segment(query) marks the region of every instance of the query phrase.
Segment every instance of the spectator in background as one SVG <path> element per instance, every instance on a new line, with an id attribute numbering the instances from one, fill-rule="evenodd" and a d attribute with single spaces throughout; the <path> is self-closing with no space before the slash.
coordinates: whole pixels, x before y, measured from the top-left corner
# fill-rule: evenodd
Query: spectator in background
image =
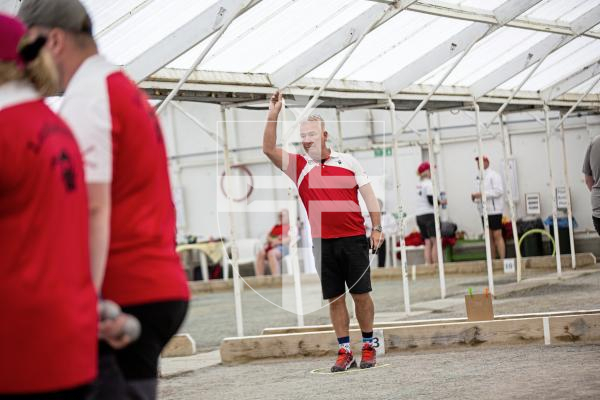
<path id="1" fill-rule="evenodd" d="M 416 218 L 418 227 L 424 242 L 424 258 L 426 264 L 432 264 L 436 263 L 438 258 L 436 238 L 434 206 L 434 200 L 433 187 L 431 179 L 431 167 L 428 161 L 419 164 L 417 172 L 420 178 L 420 182 L 417 186 L 417 193 Z M 438 204 L 447 204 L 446 200 L 441 201 L 438 199 Z"/>
<path id="2" fill-rule="evenodd" d="M 600 236 L 600 140 L 600 136 L 596 136 L 590 144 L 586 152 L 583 168 L 583 172 L 585 177 L 585 182 L 591 193 L 592 216 L 594 227 Z"/>
<path id="3" fill-rule="evenodd" d="M 271 275 L 279 275 L 281 271 L 280 265 L 282 258 L 289 253 L 289 214 L 287 210 L 283 210 L 279 213 L 278 224 L 275 224 L 267 236 L 267 240 L 265 246 L 258 252 L 255 265 L 255 276 L 261 276 L 265 274 L 265 260 L 268 260 Z"/>
<path id="4" fill-rule="evenodd" d="M 488 167 L 490 163 L 487 156 L 483 156 L 484 174 L 483 172 L 484 185 L 483 185 L 486 196 L 488 218 L 491 243 L 492 258 L 499 256 L 500 260 L 505 258 L 505 245 L 502 230 L 502 221 L 504 201 L 503 196 L 504 192 L 502 179 L 499 173 Z M 482 194 L 480 190 L 479 174 L 474 182 L 478 191 L 471 194 L 472 201 L 476 203 L 483 223 L 483 217 Z M 479 167 L 479 157 L 476 157 L 477 167 Z"/>
<path id="5" fill-rule="evenodd" d="M 377 200 L 381 211 L 381 224 L 383 229 L 384 239 L 381 244 L 378 250 L 378 267 L 384 267 L 387 255 L 386 244 L 385 238 L 389 237 L 395 234 L 397 229 L 396 221 L 394 217 L 383 209 L 383 204 L 382 200 L 378 198 Z M 369 215 L 364 215 L 365 222 L 366 236 L 370 237 L 372 230 L 372 223 Z"/>

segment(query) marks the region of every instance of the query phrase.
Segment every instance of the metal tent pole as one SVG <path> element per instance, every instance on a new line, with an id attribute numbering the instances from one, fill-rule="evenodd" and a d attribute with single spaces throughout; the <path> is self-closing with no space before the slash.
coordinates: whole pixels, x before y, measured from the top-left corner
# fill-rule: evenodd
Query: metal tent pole
<path id="1" fill-rule="evenodd" d="M 430 113 L 426 112 L 428 148 L 429 156 L 431 167 L 431 175 L 433 190 L 433 195 L 434 199 L 433 203 L 434 209 L 435 227 L 436 237 L 437 255 L 439 272 L 440 288 L 442 294 L 441 298 L 445 298 L 446 292 L 444 265 L 442 240 L 440 224 L 440 213 L 438 201 L 439 197 L 439 192 L 437 178 L 437 163 L 436 158 L 433 152 L 433 139 L 431 129 Z"/>
<path id="2" fill-rule="evenodd" d="M 512 186 L 513 183 L 509 168 L 509 160 L 512 156 L 512 151 L 511 151 L 509 135 L 505 124 L 503 115 L 501 113 L 499 120 L 500 127 L 503 138 L 502 144 L 504 156 L 504 173 L 507 186 L 506 191 L 511 217 L 511 223 L 515 248 L 517 276 L 517 282 L 520 282 L 522 278 L 522 257 L 520 252 L 518 232 L 516 222 L 516 211 L 513 197 Z"/>
<path id="3" fill-rule="evenodd" d="M 576 270 L 576 255 L 574 241 L 573 221 L 573 217 L 571 199 L 571 195 L 570 182 L 568 172 L 568 166 L 565 141 L 564 124 L 560 124 L 561 149 L 563 165 L 564 182 L 566 191 L 567 203 L 567 213 L 569 232 L 571 263 L 572 268 Z"/>
<path id="4" fill-rule="evenodd" d="M 552 209 L 553 227 L 555 243 L 555 248 L 557 268 L 557 277 L 561 277 L 562 273 L 559 233 L 557 219 L 557 206 L 556 189 L 553 177 L 553 172 L 551 156 L 551 148 L 550 144 L 551 134 L 551 130 L 549 118 L 549 108 L 545 102 L 543 107 L 544 111 L 546 130 L 546 149 L 548 165 L 550 184 L 552 195 Z"/>
<path id="5" fill-rule="evenodd" d="M 228 179 L 226 179 L 227 191 L 228 211 L 231 248 L 232 256 L 232 260 L 234 295 L 235 311 L 237 334 L 240 337 L 244 335 L 243 324 L 243 319 L 241 297 L 241 279 L 239 273 L 239 254 L 236 239 L 236 225 L 233 210 L 234 205 L 230 194 L 232 193 L 231 180 L 231 163 L 229 151 L 227 125 L 225 108 L 221 107 L 221 117 L 224 157 L 224 162 L 225 172 Z"/>
<path id="6" fill-rule="evenodd" d="M 298 224 L 297 226 L 298 214 L 297 209 L 298 203 L 297 196 L 293 194 L 292 190 L 288 190 L 288 200 L 289 208 L 288 212 L 289 218 L 289 236 L 290 240 L 289 245 L 289 255 L 291 258 L 291 264 L 294 287 L 294 292 L 297 320 L 297 324 L 300 328 L 304 326 L 304 318 L 300 267 L 298 257 Z M 287 125 L 286 106 L 285 98 L 283 99 L 281 112 L 282 118 L 282 127 L 285 131 L 285 126 Z M 290 145 L 288 144 L 284 144 L 289 149 Z M 283 282 L 283 273 L 282 275 L 282 284 Z"/>
<path id="7" fill-rule="evenodd" d="M 401 264 L 403 287 L 404 301 L 405 311 L 407 315 L 411 312 L 409 289 L 407 270 L 407 260 L 405 238 L 405 221 L 404 210 L 402 204 L 399 158 L 398 153 L 398 141 L 395 134 L 393 138 L 394 179 L 395 180 L 396 192 L 397 206 L 399 217 L 399 232 L 401 256 Z M 392 132 L 395 131 L 396 118 L 395 113 L 395 105 L 390 96 L 389 101 L 389 107 L 391 118 Z M 442 298 L 445 298 L 445 288 L 442 288 Z"/>
<path id="8" fill-rule="evenodd" d="M 189 78 L 206 56 L 208 53 L 214 46 L 238 15 L 240 10 L 244 8 L 247 2 L 243 6 L 234 13 L 232 13 L 228 20 L 225 21 L 221 27 L 216 33 L 208 45 L 197 58 L 192 65 L 184 74 L 176 85 L 158 107 L 156 113 L 160 114 L 169 103 L 177 94 L 181 88 Z"/>
<path id="9" fill-rule="evenodd" d="M 487 207 L 487 198 L 485 190 L 484 178 L 483 144 L 480 123 L 480 111 L 478 103 L 474 101 L 474 105 L 476 120 L 476 126 L 478 142 L 478 149 L 479 181 L 483 216 L 484 224 L 484 234 L 486 250 L 486 258 L 489 290 L 492 295 L 494 295 L 493 265 L 491 255 L 491 249 L 488 214 Z"/>
<path id="10" fill-rule="evenodd" d="M 340 108 L 336 108 L 337 125 L 338 129 L 338 151 L 343 153 L 344 149 L 344 144 L 342 131 L 341 112 Z"/>

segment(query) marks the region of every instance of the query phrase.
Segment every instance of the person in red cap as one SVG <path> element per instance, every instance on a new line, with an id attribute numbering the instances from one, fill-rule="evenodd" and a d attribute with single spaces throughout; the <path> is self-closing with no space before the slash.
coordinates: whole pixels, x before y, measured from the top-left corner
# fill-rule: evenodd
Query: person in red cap
<path id="1" fill-rule="evenodd" d="M 87 199 L 83 165 L 77 142 L 68 126 L 46 106 L 41 96 L 54 92 L 58 88 L 57 73 L 44 47 L 45 39 L 41 38 L 31 41 L 24 38 L 26 27 L 17 19 L 0 13 L 0 150 L 0 264 L 0 312 L 2 319 L 0 330 L 0 398 L 39 399 L 83 399 L 97 373 L 97 299 L 91 278 L 88 245 Z"/>
<path id="2" fill-rule="evenodd" d="M 504 203 L 503 194 L 504 194 L 502 178 L 499 173 L 490 168 L 490 162 L 487 156 L 483 155 L 483 162 L 484 169 L 483 176 L 483 186 L 486 196 L 486 202 L 491 242 L 492 259 L 498 257 L 501 259 L 505 259 L 505 244 L 502 233 L 502 220 Z M 480 180 L 478 174 L 475 181 L 475 186 L 477 191 L 471 194 L 471 200 L 477 205 L 482 221 L 482 225 L 484 224 L 483 215 L 482 194 L 480 190 Z M 479 170 L 479 156 L 475 160 Z"/>
<path id="3" fill-rule="evenodd" d="M 425 161 L 418 166 L 417 172 L 421 180 L 417 186 L 416 220 L 419 230 L 424 241 L 424 258 L 426 264 L 433 264 L 437 262 L 437 251 L 434 206 L 434 196 L 433 187 L 431 179 L 431 167 L 429 162 Z M 447 204 L 446 200 L 438 200 L 439 204 Z"/>
<path id="4" fill-rule="evenodd" d="M 120 305 L 123 311 L 136 317 L 142 325 L 139 339 L 125 347 L 117 349 L 102 342 L 100 346 L 100 372 L 94 396 L 99 399 L 119 399 L 123 398 L 156 399 L 158 359 L 163 348 L 183 323 L 188 308 L 189 292 L 186 277 L 175 249 L 176 224 L 164 142 L 159 121 L 145 94 L 118 68 L 112 65 L 99 55 L 93 35 L 92 22 L 84 6 L 77 0 L 22 0 L 19 14 L 28 27 L 30 37 L 47 38 L 46 46 L 60 72 L 60 83 L 64 93 L 59 113 L 71 127 L 84 157 L 89 203 L 91 266 L 95 286 L 103 297 Z"/>

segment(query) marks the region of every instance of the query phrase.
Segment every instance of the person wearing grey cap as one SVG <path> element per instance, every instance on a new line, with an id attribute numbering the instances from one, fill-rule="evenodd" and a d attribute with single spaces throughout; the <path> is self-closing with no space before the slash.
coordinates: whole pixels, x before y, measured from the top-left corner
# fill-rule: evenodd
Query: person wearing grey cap
<path id="1" fill-rule="evenodd" d="M 189 292 L 185 275 L 175 250 L 175 212 L 171 195 L 165 147 L 159 122 L 146 97 L 124 73 L 100 56 L 93 35 L 92 21 L 83 5 L 78 0 L 23 0 L 18 13 L 28 27 L 30 38 L 44 38 L 46 48 L 57 67 L 61 89 L 64 93 L 59 112 L 72 129 L 84 159 L 89 208 L 90 261 L 94 285 L 103 298 L 117 303 L 125 313 L 134 315 L 141 324 L 141 334 L 138 340 L 99 342 L 99 376 L 94 392 L 95 399 L 156 399 L 158 357 L 162 349 L 179 328 L 187 311 Z M 100 325 L 100 335 L 112 337 L 110 323 L 103 321 Z"/>

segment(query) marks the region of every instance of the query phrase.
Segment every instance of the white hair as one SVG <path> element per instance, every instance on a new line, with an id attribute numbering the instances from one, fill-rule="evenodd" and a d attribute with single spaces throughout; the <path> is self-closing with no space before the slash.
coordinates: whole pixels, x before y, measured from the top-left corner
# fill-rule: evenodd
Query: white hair
<path id="1" fill-rule="evenodd" d="M 318 114 L 311 114 L 300 123 L 304 124 L 305 123 L 317 121 L 321 123 L 320 124 L 322 131 L 325 131 L 325 122 L 323 118 Z"/>

